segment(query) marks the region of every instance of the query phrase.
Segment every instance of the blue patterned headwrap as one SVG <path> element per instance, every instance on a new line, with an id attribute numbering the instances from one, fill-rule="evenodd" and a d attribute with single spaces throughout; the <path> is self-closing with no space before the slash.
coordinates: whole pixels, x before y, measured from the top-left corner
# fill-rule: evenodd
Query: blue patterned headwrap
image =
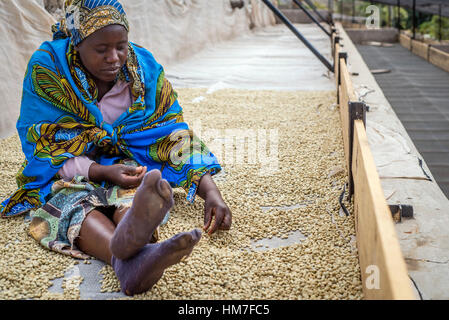
<path id="1" fill-rule="evenodd" d="M 127 20 L 125 11 L 119 1 L 115 0 L 65 0 L 65 19 L 53 26 L 52 30 L 54 34 L 54 40 L 64 38 L 70 37 L 73 45 L 77 45 L 96 31 L 113 24 L 122 25 L 129 32 L 129 25 Z"/>

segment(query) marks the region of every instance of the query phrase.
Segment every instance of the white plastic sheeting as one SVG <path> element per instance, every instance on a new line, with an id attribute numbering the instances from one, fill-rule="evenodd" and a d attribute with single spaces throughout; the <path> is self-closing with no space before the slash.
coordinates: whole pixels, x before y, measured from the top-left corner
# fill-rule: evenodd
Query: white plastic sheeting
<path id="1" fill-rule="evenodd" d="M 250 26 L 261 27 L 276 23 L 272 14 L 259 0 L 245 0 L 245 8 L 232 10 L 229 0 L 121 0 L 129 17 L 131 27 L 130 40 L 135 42 L 149 49 L 160 63 L 164 65 L 190 56 L 207 46 L 232 38 L 243 33 L 249 32 Z M 55 21 L 53 17 L 45 11 L 42 0 L 0 0 L 0 64 L 2 68 L 0 75 L 0 97 L 2 114 L 0 118 L 0 138 L 6 137 L 15 132 L 15 125 L 19 112 L 23 78 L 27 63 L 31 55 L 43 41 L 51 40 L 51 26 Z"/>
<path id="2" fill-rule="evenodd" d="M 260 7 L 260 1 L 251 1 L 242 9 L 232 9 L 229 0 L 161 0 L 143 1 L 121 0 L 129 18 L 130 26 L 130 40 L 138 43 L 151 51 L 157 60 L 164 65 L 170 62 L 185 58 L 209 45 L 225 40 L 231 39 L 237 35 L 248 32 L 251 24 L 258 26 L 264 26 L 275 22 L 271 15 L 267 15 L 268 9 Z"/>
<path id="3" fill-rule="evenodd" d="M 50 39 L 51 36 L 50 27 L 54 20 L 38 2 L 26 0 L 2 0 L 0 3 L 0 63 L 1 67 L 0 78 L 0 103 L 1 107 L 0 126 L 0 137 L 4 137 L 15 131 L 15 124 L 19 113 L 22 85 L 27 63 L 31 55 L 39 46 L 45 40 Z"/>
<path id="4" fill-rule="evenodd" d="M 174 64 L 166 65 L 166 73 L 167 77 L 175 87 L 207 87 L 209 92 L 226 88 L 257 90 L 290 90 L 335 91 L 334 75 L 329 73 L 327 69 L 313 54 L 284 24 L 277 25 L 257 29 L 248 34 L 244 34 L 229 41 L 223 42 L 199 52 L 189 58 Z M 296 24 L 295 26 L 312 44 L 315 48 L 332 62 L 330 40 L 316 25 L 308 24 Z"/>
<path id="5" fill-rule="evenodd" d="M 427 180 L 428 178 L 424 170 L 419 164 L 420 159 L 412 150 L 408 142 L 399 130 L 377 123 L 373 121 L 367 120 L 367 133 L 370 139 L 371 146 L 375 146 L 372 150 L 378 172 L 381 179 L 416 179 Z"/>

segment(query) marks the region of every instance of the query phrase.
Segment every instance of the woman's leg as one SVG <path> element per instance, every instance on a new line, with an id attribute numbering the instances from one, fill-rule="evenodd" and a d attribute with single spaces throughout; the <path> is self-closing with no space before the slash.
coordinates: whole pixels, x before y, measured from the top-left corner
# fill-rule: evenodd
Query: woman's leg
<path id="1" fill-rule="evenodd" d="M 112 219 L 112 220 L 114 223 L 116 227 L 124 217 L 126 213 L 129 209 L 130 208 L 117 208 L 113 214 Z"/>
<path id="2" fill-rule="evenodd" d="M 76 241 L 77 247 L 82 251 L 103 261 L 108 264 L 111 264 L 112 253 L 110 249 L 110 242 L 116 228 L 113 222 L 101 212 L 97 210 L 92 210 L 83 221 L 79 235 Z"/>
<path id="3" fill-rule="evenodd" d="M 122 290 L 126 295 L 132 295 L 148 291 L 161 278 L 166 268 L 180 262 L 182 258 L 189 255 L 201 237 L 201 231 L 197 229 L 189 232 L 183 232 L 163 242 L 155 244 L 147 244 L 150 237 L 162 221 L 166 213 L 173 205 L 173 196 L 171 188 L 167 181 L 162 179 L 160 171 L 154 170 L 146 174 L 134 197 L 132 206 L 126 212 L 120 221 L 120 212 L 114 220 L 119 222 L 111 240 L 112 266 L 120 282 Z"/>
<path id="4" fill-rule="evenodd" d="M 118 258 L 123 260 L 128 259 L 136 254 L 143 246 L 147 244 L 167 213 L 174 203 L 172 190 L 168 182 L 162 178 L 159 170 L 152 170 L 145 175 L 140 185 L 137 189 L 131 206 L 120 220 L 120 214 L 116 213 L 112 220 L 119 221 L 111 241 L 110 248 L 113 255 Z"/>
<path id="5" fill-rule="evenodd" d="M 159 170 L 154 170 L 150 173 L 147 173 L 137 191 L 131 208 L 124 208 L 115 210 L 112 221 L 101 212 L 97 210 L 94 210 L 88 214 L 82 224 L 79 237 L 76 245 L 80 250 L 105 262 L 110 264 L 113 251 L 115 256 L 121 259 L 128 259 L 138 252 L 143 246 L 149 242 L 156 228 L 157 228 L 167 212 L 173 204 L 172 190 L 167 181 L 163 180 Z M 123 222 L 116 232 L 116 228 L 123 219 Z"/>
<path id="6" fill-rule="evenodd" d="M 112 216 L 112 220 L 114 223 L 116 227 L 124 217 L 129 208 L 116 208 Z M 159 238 L 159 234 L 157 229 L 150 237 L 148 241 L 148 243 L 154 243 L 158 242 Z"/>
<path id="7" fill-rule="evenodd" d="M 84 252 L 111 264 L 118 278 L 123 292 L 129 296 L 147 291 L 161 278 L 166 268 L 180 262 L 182 258 L 189 255 L 201 237 L 201 231 L 197 229 L 189 232 L 180 233 L 165 241 L 155 244 L 147 244 L 148 239 L 163 219 L 168 209 L 173 205 L 173 201 L 171 189 L 167 182 L 162 179 L 159 171 L 148 172 L 137 191 L 131 208 L 127 210 L 117 227 L 111 220 L 97 210 L 92 211 L 86 218 L 82 225 L 77 245 Z"/>

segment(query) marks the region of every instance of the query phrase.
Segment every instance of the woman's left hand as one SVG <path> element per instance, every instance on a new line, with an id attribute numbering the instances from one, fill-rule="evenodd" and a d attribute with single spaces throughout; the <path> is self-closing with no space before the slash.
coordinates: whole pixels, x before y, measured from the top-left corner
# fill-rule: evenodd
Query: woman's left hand
<path id="1" fill-rule="evenodd" d="M 206 194 L 205 198 L 204 225 L 204 231 L 208 231 L 209 236 L 218 230 L 229 230 L 231 226 L 232 222 L 232 215 L 230 210 L 223 200 L 219 192 L 211 191 Z M 214 216 L 215 216 L 214 223 L 211 225 Z"/>

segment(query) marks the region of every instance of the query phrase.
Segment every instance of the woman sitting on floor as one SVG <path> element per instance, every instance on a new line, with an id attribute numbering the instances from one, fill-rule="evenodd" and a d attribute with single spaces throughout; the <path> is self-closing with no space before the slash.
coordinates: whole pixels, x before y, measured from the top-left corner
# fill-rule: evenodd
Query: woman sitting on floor
<path id="1" fill-rule="evenodd" d="M 165 269 L 189 255 L 201 237 L 201 231 L 197 229 L 179 234 L 159 244 L 157 230 L 173 203 L 172 187 L 182 187 L 186 192 L 188 201 L 193 202 L 197 194 L 205 200 L 204 229 L 210 234 L 219 229 L 228 230 L 231 225 L 231 213 L 211 177 L 221 169 L 214 155 L 197 139 L 184 121 L 177 97 L 170 84 L 165 78 L 163 69 L 146 49 L 128 41 L 129 26 L 122 5 L 116 0 L 65 0 L 66 19 L 53 26 L 54 41 L 44 43 L 31 57 L 24 80 L 21 111 L 17 127 L 26 159 L 17 176 L 18 190 L 0 205 L 1 217 L 10 217 L 29 212 L 32 218 L 29 233 L 46 248 L 78 258 L 93 256 L 112 265 L 124 293 L 131 295 L 147 291 L 160 279 Z"/>

